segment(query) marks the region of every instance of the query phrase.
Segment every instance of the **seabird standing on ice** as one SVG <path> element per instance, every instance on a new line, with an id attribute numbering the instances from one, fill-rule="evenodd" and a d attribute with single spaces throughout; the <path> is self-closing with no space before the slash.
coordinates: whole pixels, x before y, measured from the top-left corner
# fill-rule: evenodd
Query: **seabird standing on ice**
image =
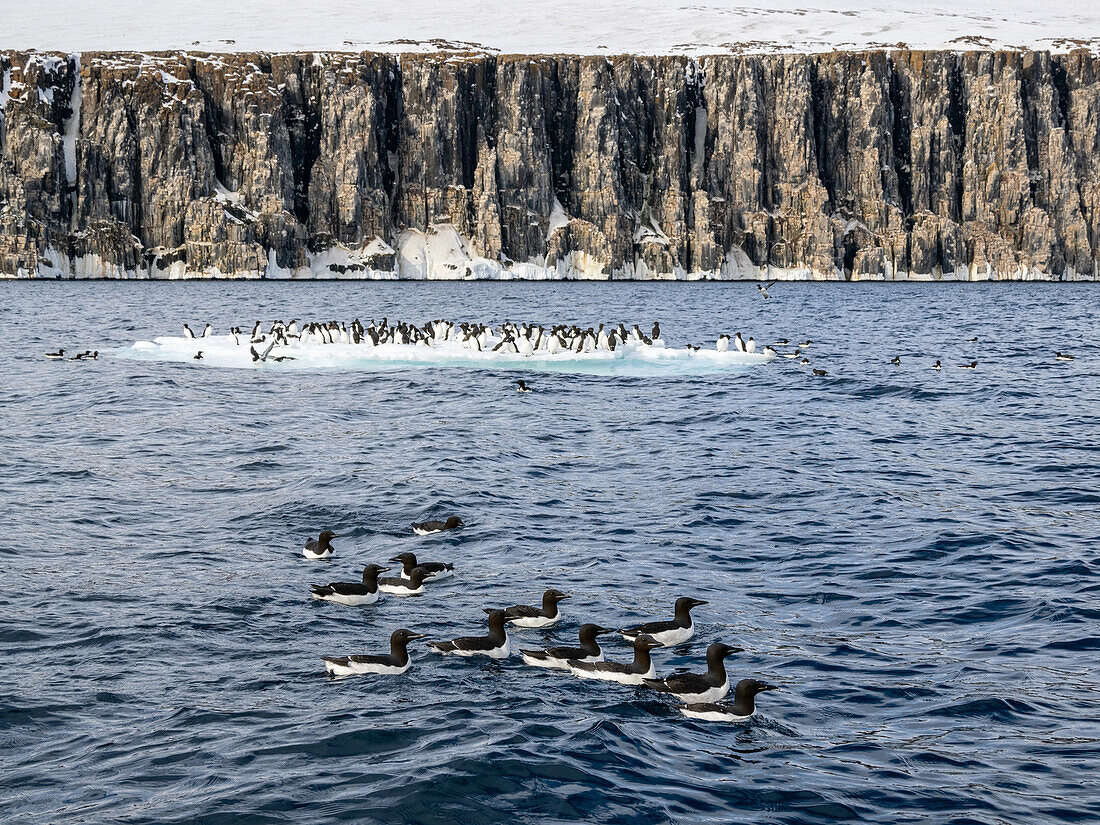
<path id="1" fill-rule="evenodd" d="M 424 583 L 430 576 L 429 571 L 419 565 L 410 572 L 409 578 L 399 577 L 386 577 L 378 579 L 378 585 L 380 590 L 385 593 L 401 596 L 416 596 L 421 595 L 425 592 Z"/>
<path id="2" fill-rule="evenodd" d="M 663 679 L 644 679 L 645 685 L 659 692 L 668 693 L 687 703 L 715 702 L 723 698 L 729 691 L 730 686 L 724 663 L 725 658 L 742 650 L 716 641 L 708 647 L 706 655 L 708 669 L 705 674 L 687 673 L 678 673 Z"/>
<path id="3" fill-rule="evenodd" d="M 730 336 L 726 334 L 720 334 L 716 342 L 716 350 L 719 352 L 724 352 L 728 351 L 730 342 Z"/>
<path id="4" fill-rule="evenodd" d="M 193 355 L 193 360 L 202 360 L 203 356 L 203 354 L 202 356 L 203 351 L 198 351 L 194 357 Z"/>
<path id="5" fill-rule="evenodd" d="M 337 676 L 364 674 L 398 675 L 408 670 L 410 663 L 407 646 L 410 641 L 417 639 L 424 638 L 425 634 L 416 633 L 406 629 L 399 629 L 392 634 L 390 640 L 390 653 L 386 655 L 356 655 L 341 657 L 322 657 L 328 673 Z"/>
<path id="6" fill-rule="evenodd" d="M 615 631 L 613 629 L 594 624 L 583 624 L 579 630 L 579 647 L 555 647 L 542 650 L 519 650 L 524 662 L 529 666 L 569 670 L 568 660 L 587 662 L 603 661 L 604 655 L 598 642 L 597 636 Z"/>
<path id="7" fill-rule="evenodd" d="M 679 597 L 674 606 L 674 618 L 671 620 L 651 622 L 620 631 L 621 635 L 628 640 L 634 640 L 642 636 L 652 637 L 660 646 L 671 646 L 681 644 L 691 638 L 694 634 L 693 620 L 690 612 L 694 607 L 707 604 L 709 602 L 689 597 Z"/>
<path id="8" fill-rule="evenodd" d="M 422 536 L 433 533 L 456 529 L 465 526 L 465 524 L 460 517 L 452 516 L 443 521 L 428 521 L 420 523 L 413 523 L 412 526 L 415 533 Z"/>
<path id="9" fill-rule="evenodd" d="M 542 628 L 554 625 L 562 618 L 558 606 L 559 602 L 572 597 L 556 589 L 547 589 L 544 594 L 541 608 L 528 605 L 515 605 L 505 609 L 509 620 L 515 627 L 528 628 Z M 486 612 L 492 612 L 487 607 Z"/>
<path id="10" fill-rule="evenodd" d="M 767 684 L 754 679 L 741 679 L 734 689 L 734 701 L 730 703 L 694 703 L 686 705 L 680 709 L 685 717 L 706 721 L 720 721 L 733 722 L 745 720 L 755 713 L 755 698 L 759 693 L 778 689 L 776 685 Z"/>
<path id="11" fill-rule="evenodd" d="M 372 604 L 379 599 L 378 574 L 387 569 L 375 564 L 369 564 L 364 567 L 361 582 L 333 582 L 326 585 L 311 585 L 312 598 L 350 606 Z"/>
<path id="12" fill-rule="evenodd" d="M 183 326 L 184 338 L 191 339 L 195 338 L 194 332 L 192 331 L 187 323 L 184 323 Z"/>
<path id="13" fill-rule="evenodd" d="M 418 566 L 424 568 L 429 574 L 425 577 L 425 581 L 439 580 L 453 575 L 454 565 L 449 563 L 441 562 L 418 562 L 416 555 L 411 552 L 404 552 L 390 559 L 391 562 L 399 562 L 403 565 L 402 578 L 411 579 L 412 572 Z"/>
<path id="14" fill-rule="evenodd" d="M 429 645 L 439 653 L 469 657 L 481 655 L 496 659 L 507 658 L 511 652 L 510 645 L 505 624 L 507 616 L 504 610 L 492 610 L 488 617 L 488 635 L 481 637 L 461 637 L 450 641 L 438 642 L 429 642 Z"/>
<path id="15" fill-rule="evenodd" d="M 308 559 L 324 559 L 329 558 L 333 555 L 334 549 L 331 544 L 331 540 L 340 536 L 330 530 L 323 530 L 317 539 L 308 539 L 305 544 L 303 551 L 303 555 Z"/>
<path id="16" fill-rule="evenodd" d="M 650 655 L 652 649 L 662 645 L 650 636 L 641 636 L 634 640 L 634 659 L 631 663 L 602 661 L 582 661 L 574 658 L 567 661 L 568 666 L 573 675 L 582 678 L 616 682 L 621 684 L 641 686 L 646 678 L 652 678 L 657 674 Z"/>
<path id="17" fill-rule="evenodd" d="M 212 334 L 212 325 L 209 323 L 207 323 L 202 334 L 201 338 L 209 338 Z"/>

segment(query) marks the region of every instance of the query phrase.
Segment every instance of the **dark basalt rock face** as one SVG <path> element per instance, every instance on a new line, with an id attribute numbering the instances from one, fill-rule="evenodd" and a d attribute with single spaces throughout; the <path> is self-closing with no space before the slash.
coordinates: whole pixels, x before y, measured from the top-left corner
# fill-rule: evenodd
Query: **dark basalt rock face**
<path id="1" fill-rule="evenodd" d="M 489 56 L 478 54 L 58 54 L 0 52 L 0 274 L 19 277 L 426 277 L 946 279 L 1015 278 L 1095 279 L 1100 254 L 1100 60 L 1087 52 L 874 52 L 680 57 Z"/>

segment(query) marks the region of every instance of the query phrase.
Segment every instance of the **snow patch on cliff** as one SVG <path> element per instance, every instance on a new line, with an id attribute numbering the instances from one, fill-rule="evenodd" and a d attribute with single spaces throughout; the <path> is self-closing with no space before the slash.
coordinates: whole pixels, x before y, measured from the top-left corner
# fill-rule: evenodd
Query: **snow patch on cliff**
<path id="1" fill-rule="evenodd" d="M 698 0 L 686 4 L 660 0 L 539 0 L 483 2 L 464 0 L 343 0 L 277 0 L 271 3 L 229 3 L 219 0 L 56 0 L 6 9 L 0 29 L 0 48 L 93 51 L 196 49 L 215 51 L 498 51 L 503 53 L 662 54 L 704 54 L 737 51 L 818 51 L 899 46 L 954 49 L 1020 47 L 1063 49 L 1100 43 L 1100 4 L 1068 0 L 1050 0 L 1039 6 L 1028 0 L 935 0 L 921 4 L 900 0 Z"/>

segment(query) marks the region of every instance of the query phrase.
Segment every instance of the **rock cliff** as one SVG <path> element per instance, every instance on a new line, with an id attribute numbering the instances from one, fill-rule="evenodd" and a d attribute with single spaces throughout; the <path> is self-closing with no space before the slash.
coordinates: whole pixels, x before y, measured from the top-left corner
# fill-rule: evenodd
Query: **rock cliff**
<path id="1" fill-rule="evenodd" d="M 0 52 L 0 274 L 19 277 L 675 278 L 967 279 L 1008 278 L 1096 279 L 1100 247 L 1100 58 L 1081 52 L 887 51 L 688 57 L 495 56 L 480 54 L 318 54 L 86 53 L 79 55 Z"/>

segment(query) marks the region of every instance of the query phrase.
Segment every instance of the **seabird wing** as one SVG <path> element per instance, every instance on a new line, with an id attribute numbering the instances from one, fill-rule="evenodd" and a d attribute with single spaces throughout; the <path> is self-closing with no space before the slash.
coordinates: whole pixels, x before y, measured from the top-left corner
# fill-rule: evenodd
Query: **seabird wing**
<path id="1" fill-rule="evenodd" d="M 676 624 L 672 621 L 655 621 L 631 628 L 622 631 L 622 635 L 627 636 L 650 635 L 665 632 L 676 629 Z"/>
<path id="2" fill-rule="evenodd" d="M 662 680 L 646 680 L 646 684 L 650 687 L 661 692 L 666 692 L 680 694 L 692 694 L 703 693 L 713 687 L 699 674 L 688 673 L 672 675 Z"/>

